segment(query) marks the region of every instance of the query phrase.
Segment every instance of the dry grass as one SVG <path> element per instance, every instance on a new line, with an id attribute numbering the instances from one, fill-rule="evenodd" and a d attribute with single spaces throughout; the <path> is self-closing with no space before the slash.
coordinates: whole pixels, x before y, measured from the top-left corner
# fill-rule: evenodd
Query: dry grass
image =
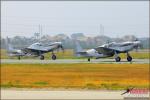
<path id="1" fill-rule="evenodd" d="M 85 89 L 83 88 L 90 89 L 113 89 L 115 90 L 120 89 L 124 89 L 128 87 L 148 88 L 149 84 L 149 65 L 147 64 L 25 64 L 27 65 L 21 64 L 2 64 L 1 69 L 2 74 L 1 79 L 2 84 L 1 82 L 2 87 L 6 87 L 31 88 L 70 88 Z"/>

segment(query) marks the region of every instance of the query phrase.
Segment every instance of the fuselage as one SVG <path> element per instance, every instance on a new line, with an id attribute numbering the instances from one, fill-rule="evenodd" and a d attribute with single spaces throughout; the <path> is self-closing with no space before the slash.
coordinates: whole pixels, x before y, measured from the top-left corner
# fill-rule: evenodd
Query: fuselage
<path id="1" fill-rule="evenodd" d="M 98 46 L 101 47 L 106 48 L 110 50 L 109 52 L 104 54 L 105 53 L 100 52 L 95 49 L 90 49 L 86 51 L 86 54 L 81 54 L 82 56 L 87 57 L 92 57 L 101 58 L 110 57 L 114 56 L 115 52 L 119 54 L 120 53 L 126 53 L 134 49 L 135 48 L 136 48 L 141 44 L 140 41 L 133 41 L 135 42 L 130 42 L 116 43 L 114 42 L 102 45 L 103 46 Z"/>
<path id="2" fill-rule="evenodd" d="M 37 51 L 38 50 L 44 52 L 49 52 L 58 48 L 61 44 L 61 42 L 55 42 L 55 43 L 48 45 L 44 45 L 40 43 L 35 43 L 31 45 L 28 47 L 26 48 L 32 50 L 36 50 Z"/>
<path id="3" fill-rule="evenodd" d="M 110 55 L 108 55 L 101 53 L 100 53 L 94 49 L 90 49 L 85 52 L 87 53 L 81 56 L 83 56 L 92 58 L 93 57 L 98 58 L 102 58 L 114 56 L 109 54 Z"/>
<path id="4" fill-rule="evenodd" d="M 40 43 L 35 43 L 26 48 L 22 49 L 23 50 L 14 49 L 8 50 L 9 57 L 10 56 L 27 56 L 31 55 L 35 56 L 35 55 L 39 56 L 44 53 L 51 52 L 61 47 L 62 47 L 62 43 L 60 42 L 56 42 L 52 43 L 48 45 L 44 45 Z"/>
<path id="5" fill-rule="evenodd" d="M 116 52 L 118 53 L 125 53 L 134 49 L 140 45 L 142 43 L 140 41 L 136 41 L 132 42 L 129 41 L 129 42 L 118 43 L 114 42 L 102 45 L 101 47 L 105 47 L 110 49 L 118 51 Z"/>

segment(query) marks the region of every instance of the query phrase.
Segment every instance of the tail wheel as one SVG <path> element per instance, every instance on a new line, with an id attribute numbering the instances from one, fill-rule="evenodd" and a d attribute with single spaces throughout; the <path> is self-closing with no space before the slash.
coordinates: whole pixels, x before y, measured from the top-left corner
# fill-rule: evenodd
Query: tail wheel
<path id="1" fill-rule="evenodd" d="M 18 56 L 18 60 L 22 59 L 20 58 L 22 57 Z"/>
<path id="2" fill-rule="evenodd" d="M 40 57 L 40 60 L 44 60 L 44 56 L 42 54 Z"/>
<path id="3" fill-rule="evenodd" d="M 89 63 L 90 62 L 90 58 L 88 58 Z"/>
<path id="4" fill-rule="evenodd" d="M 114 59 L 117 61 L 115 62 L 120 62 L 122 60 L 120 59 L 122 58 L 118 57 Z"/>
<path id="5" fill-rule="evenodd" d="M 127 59 L 127 61 L 131 62 L 132 61 L 132 57 L 130 56 L 128 56 Z"/>
<path id="6" fill-rule="evenodd" d="M 52 55 L 52 60 L 56 60 L 57 56 L 56 58 L 56 55 Z"/>

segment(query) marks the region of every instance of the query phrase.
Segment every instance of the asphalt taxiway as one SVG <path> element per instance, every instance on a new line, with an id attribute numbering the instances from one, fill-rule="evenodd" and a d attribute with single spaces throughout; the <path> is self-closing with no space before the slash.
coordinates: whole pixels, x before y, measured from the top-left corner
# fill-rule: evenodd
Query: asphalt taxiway
<path id="1" fill-rule="evenodd" d="M 134 63 L 139 64 L 149 64 L 150 60 L 148 59 L 133 59 L 132 62 L 129 62 L 125 59 L 123 59 L 119 62 L 115 62 L 115 60 L 113 59 L 92 59 L 90 60 L 92 61 L 88 62 L 87 59 L 64 59 L 50 60 L 46 60 L 30 59 L 23 59 L 19 60 L 15 59 L 1 59 L 1 63 L 4 64 L 47 64 L 56 63 L 60 64 L 65 63 L 70 64 L 79 63 L 101 63 L 112 64 L 110 63 L 117 64 L 122 64 L 126 63 L 129 64 L 131 63 L 136 64 Z"/>

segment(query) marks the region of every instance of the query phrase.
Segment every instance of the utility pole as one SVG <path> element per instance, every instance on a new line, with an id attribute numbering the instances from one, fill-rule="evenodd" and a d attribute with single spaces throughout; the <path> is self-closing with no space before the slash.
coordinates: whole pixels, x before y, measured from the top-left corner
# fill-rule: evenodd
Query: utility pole
<path id="1" fill-rule="evenodd" d="M 43 29 L 42 31 L 42 25 L 39 24 L 39 34 L 40 34 L 39 38 L 39 42 L 41 42 L 42 33 Z"/>
<path id="2" fill-rule="evenodd" d="M 40 30 L 40 23 L 38 29 L 39 27 L 39 39 L 38 37 L 40 43 L 40 33 L 41 35 Z"/>
<path id="3" fill-rule="evenodd" d="M 100 35 L 104 35 L 104 27 L 101 23 L 100 26 Z"/>

